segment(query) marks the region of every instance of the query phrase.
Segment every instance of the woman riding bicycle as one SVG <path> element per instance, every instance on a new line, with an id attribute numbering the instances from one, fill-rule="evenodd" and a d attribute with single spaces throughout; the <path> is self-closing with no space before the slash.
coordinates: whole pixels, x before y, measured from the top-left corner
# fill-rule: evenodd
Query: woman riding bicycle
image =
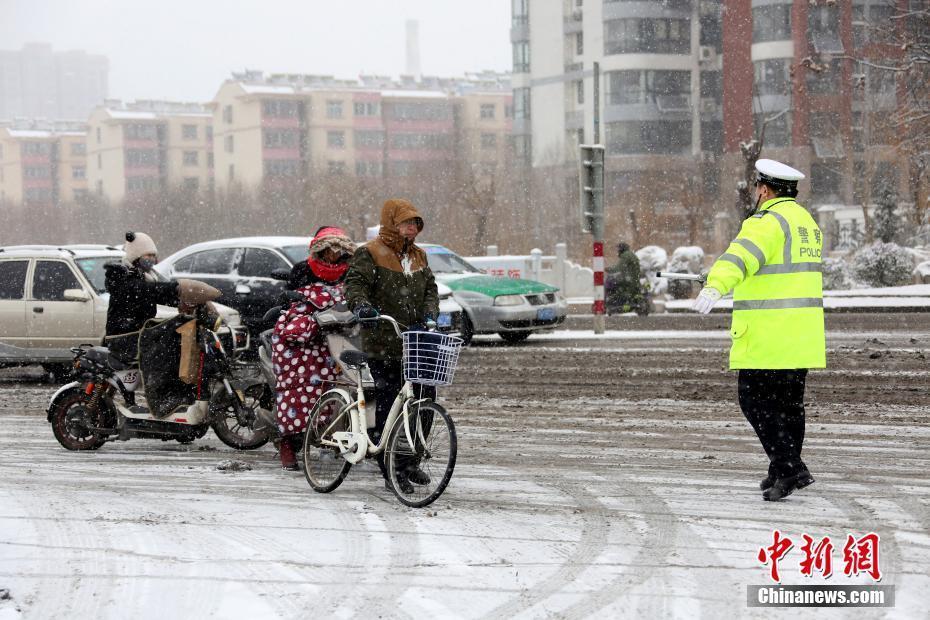
<path id="1" fill-rule="evenodd" d="M 323 382 L 334 379 L 336 362 L 331 355 L 325 339 L 313 317 L 315 313 L 343 301 L 344 295 L 343 283 L 355 245 L 342 229 L 334 227 L 321 227 L 310 242 L 307 269 L 301 285 L 296 289 L 306 300 L 294 304 L 277 320 L 272 337 L 273 368 L 276 376 L 277 410 L 277 425 L 281 435 L 280 454 L 282 467 L 287 470 L 298 470 L 296 455 L 312 407 L 326 387 Z"/>

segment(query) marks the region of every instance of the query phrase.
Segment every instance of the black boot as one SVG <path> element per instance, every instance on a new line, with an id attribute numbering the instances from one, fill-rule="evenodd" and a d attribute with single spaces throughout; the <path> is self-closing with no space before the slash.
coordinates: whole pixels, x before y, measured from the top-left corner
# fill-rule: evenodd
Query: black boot
<path id="1" fill-rule="evenodd" d="M 778 501 L 790 495 L 795 491 L 806 487 L 813 483 L 814 479 L 806 469 L 796 475 L 786 478 L 782 478 L 776 479 L 773 485 L 762 492 L 764 501 Z"/>
<path id="2" fill-rule="evenodd" d="M 409 495 L 414 493 L 414 489 L 406 475 L 398 473 L 396 477 L 398 486 L 402 493 Z M 385 477 L 385 485 L 386 489 L 393 491 L 392 481 Z"/>
<path id="3" fill-rule="evenodd" d="M 411 483 L 422 486 L 430 483 L 431 479 L 429 475 L 417 466 L 407 472 L 407 478 Z"/>

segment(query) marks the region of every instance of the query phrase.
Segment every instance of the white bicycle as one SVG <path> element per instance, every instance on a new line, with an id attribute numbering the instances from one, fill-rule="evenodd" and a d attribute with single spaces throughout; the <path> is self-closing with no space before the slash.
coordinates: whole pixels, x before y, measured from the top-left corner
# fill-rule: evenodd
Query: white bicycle
<path id="1" fill-rule="evenodd" d="M 304 470 L 307 481 L 315 491 L 325 493 L 335 490 L 345 479 L 351 466 L 365 458 L 376 456 L 383 452 L 386 474 L 393 492 L 401 503 L 413 507 L 423 507 L 435 501 L 445 490 L 452 476 L 456 460 L 457 440 L 454 423 L 444 408 L 428 398 L 416 398 L 414 384 L 438 386 L 451 384 L 463 341 L 459 338 L 434 332 L 414 331 L 403 332 L 397 321 L 385 314 L 365 321 L 388 321 L 403 341 L 403 372 L 405 382 L 394 400 L 378 444 L 369 437 L 368 428 L 373 427 L 375 408 L 366 403 L 363 387 L 363 376 L 368 357 L 364 352 L 353 350 L 343 351 L 339 358 L 345 369 L 355 372 L 356 382 L 334 381 L 337 386 L 322 394 L 310 414 L 303 447 Z M 355 387 L 355 398 L 345 389 L 340 386 Z"/>

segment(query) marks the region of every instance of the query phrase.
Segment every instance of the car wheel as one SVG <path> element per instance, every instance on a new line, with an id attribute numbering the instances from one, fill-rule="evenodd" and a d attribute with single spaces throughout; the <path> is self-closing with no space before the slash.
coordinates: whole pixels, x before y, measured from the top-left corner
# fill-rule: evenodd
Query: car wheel
<path id="1" fill-rule="evenodd" d="M 527 340 L 531 333 L 530 331 L 512 331 L 510 332 L 499 332 L 499 336 L 506 342 L 511 343 L 518 343 Z"/>

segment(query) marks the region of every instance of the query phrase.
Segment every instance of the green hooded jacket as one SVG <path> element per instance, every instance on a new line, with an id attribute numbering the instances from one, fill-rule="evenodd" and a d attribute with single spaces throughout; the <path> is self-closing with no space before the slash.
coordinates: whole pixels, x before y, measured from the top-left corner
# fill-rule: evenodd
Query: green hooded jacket
<path id="1" fill-rule="evenodd" d="M 382 314 L 390 315 L 404 326 L 422 324 L 429 317 L 435 320 L 439 313 L 439 296 L 434 276 L 428 265 L 426 254 L 423 250 L 400 236 L 396 227 L 403 221 L 417 218 L 419 230 L 423 229 L 423 219 L 409 200 L 390 199 L 382 206 L 380 235 L 356 251 L 352 259 L 345 281 L 347 303 L 353 311 L 361 304 L 370 304 Z M 362 337 L 364 349 L 372 359 L 400 361 L 402 354 L 401 341 L 390 324 L 382 321 L 375 326 L 364 328 Z"/>

